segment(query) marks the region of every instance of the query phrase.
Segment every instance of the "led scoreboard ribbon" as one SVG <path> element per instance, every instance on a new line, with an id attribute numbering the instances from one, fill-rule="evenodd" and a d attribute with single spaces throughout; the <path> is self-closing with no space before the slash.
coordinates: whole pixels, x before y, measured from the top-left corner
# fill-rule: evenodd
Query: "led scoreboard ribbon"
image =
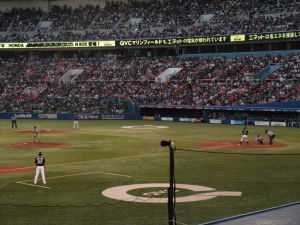
<path id="1" fill-rule="evenodd" d="M 126 47 L 126 46 L 130 47 L 143 46 L 157 46 L 180 45 L 197 44 L 218 43 L 225 43 L 230 42 L 230 40 L 229 36 L 214 36 L 212 37 L 203 37 L 183 38 L 170 38 L 150 39 L 145 39 L 127 40 L 123 40 L 117 41 L 117 45 L 120 46 Z"/>
<path id="2" fill-rule="evenodd" d="M 250 34 L 246 35 L 246 41 L 250 42 L 253 41 L 266 41 L 279 40 L 296 39 L 300 39 L 300 31 L 292 31 L 288 32 L 280 32 L 266 33 L 254 34 Z"/>
<path id="3" fill-rule="evenodd" d="M 75 42 L 37 42 L 17 43 L 0 43 L 0 49 L 24 49 L 31 48 L 29 49 L 36 48 L 83 48 L 87 48 L 108 47 L 115 47 L 116 44 L 115 41 L 77 41 Z"/>
<path id="4" fill-rule="evenodd" d="M 296 39 L 300 39 L 300 31 L 291 31 L 289 32 L 277 32 L 269 33 L 247 34 L 238 34 L 227 36 L 221 36 L 203 37 L 181 38 L 170 38 L 150 39 L 146 39 L 124 40 L 120 40 L 116 41 L 116 45 L 122 47 L 132 47 L 155 46 L 165 46 L 188 45 L 201 45 L 223 43 L 236 43 L 241 42 L 248 43 L 260 41 L 264 42 L 271 41 L 281 40 Z"/>
<path id="5" fill-rule="evenodd" d="M 124 40 L 92 41 L 60 42 L 38 42 L 16 43 L 0 43 L 0 50 L 11 49 L 51 49 L 74 48 L 98 48 L 105 47 L 109 48 L 120 47 L 138 47 L 171 46 L 194 45 L 201 45 L 229 43 L 240 43 L 263 42 L 274 41 L 291 40 L 295 40 L 300 39 L 300 31 L 292 31 L 288 32 L 280 32 L 249 34 L 237 34 L 233 35 L 202 37 L 180 38 L 168 38 L 146 39 L 132 39 Z"/>

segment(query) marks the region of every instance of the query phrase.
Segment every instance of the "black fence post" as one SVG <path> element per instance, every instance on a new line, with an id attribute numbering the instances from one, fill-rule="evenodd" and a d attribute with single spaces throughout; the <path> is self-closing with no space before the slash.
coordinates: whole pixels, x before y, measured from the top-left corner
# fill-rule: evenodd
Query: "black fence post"
<path id="1" fill-rule="evenodd" d="M 170 156 L 170 163 L 169 167 L 170 171 L 170 175 L 169 173 L 170 178 L 168 192 L 168 217 L 169 225 L 176 225 L 175 213 L 174 196 L 175 189 L 174 184 L 175 184 L 174 173 L 174 148 L 173 146 L 169 146 L 170 152 L 169 156 Z"/>

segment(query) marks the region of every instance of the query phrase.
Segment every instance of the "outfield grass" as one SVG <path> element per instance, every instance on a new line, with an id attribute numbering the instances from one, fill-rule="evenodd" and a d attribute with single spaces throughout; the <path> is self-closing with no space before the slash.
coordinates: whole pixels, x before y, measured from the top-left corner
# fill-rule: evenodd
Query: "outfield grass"
<path id="1" fill-rule="evenodd" d="M 241 197 L 220 196 L 209 200 L 176 204 L 177 220 L 185 224 L 196 224 L 259 210 L 293 202 L 300 201 L 300 151 L 299 146 L 300 129 L 272 127 L 272 131 L 277 135 L 275 141 L 285 142 L 289 146 L 273 149 L 206 149 L 199 146 L 198 142 L 214 140 L 240 140 L 242 126 L 145 121 L 80 121 L 79 133 L 53 134 L 41 134 L 41 142 L 59 142 L 70 143 L 69 148 L 25 149 L 6 148 L 6 144 L 32 141 L 32 134 L 13 133 L 14 131 L 31 130 L 35 124 L 39 129 L 72 130 L 72 121 L 22 120 L 18 120 L 18 129 L 11 129 L 9 120 L 0 120 L 0 166 L 15 166 L 34 167 L 34 159 L 38 152 L 42 151 L 47 161 L 46 171 L 47 185 L 50 189 L 15 183 L 21 181 L 27 184 L 33 184 L 34 172 L 19 173 L 0 175 L 0 225 L 55 225 L 157 225 L 167 224 L 167 204 L 125 202 L 108 198 L 101 194 L 104 189 L 122 185 L 152 183 L 168 183 L 169 172 L 168 149 L 160 147 L 160 140 L 173 140 L 178 147 L 229 153 L 254 153 L 258 155 L 200 153 L 196 152 L 177 151 L 175 159 L 176 179 L 177 184 L 194 184 L 213 188 L 219 191 L 235 191 L 242 192 Z M 159 125 L 168 126 L 168 129 L 145 130 L 133 130 L 120 128 L 128 125 Z M 128 191 L 129 194 L 143 197 L 144 192 L 157 192 L 166 188 L 146 188 Z M 251 140 L 258 133 L 262 134 L 266 127 L 254 127 L 249 127 Z M 178 197 L 194 194 L 192 190 L 179 189 Z M 259 155 L 260 154 L 299 154 L 299 155 Z M 166 197 L 165 193 L 155 197 Z"/>

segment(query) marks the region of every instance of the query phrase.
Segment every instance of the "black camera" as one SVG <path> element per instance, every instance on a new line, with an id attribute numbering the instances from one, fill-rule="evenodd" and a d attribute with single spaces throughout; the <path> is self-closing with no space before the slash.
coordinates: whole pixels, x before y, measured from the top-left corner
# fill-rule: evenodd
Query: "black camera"
<path id="1" fill-rule="evenodd" d="M 168 141 L 162 140 L 161 142 L 161 146 L 171 146 L 172 142 L 171 144 L 171 141 Z"/>

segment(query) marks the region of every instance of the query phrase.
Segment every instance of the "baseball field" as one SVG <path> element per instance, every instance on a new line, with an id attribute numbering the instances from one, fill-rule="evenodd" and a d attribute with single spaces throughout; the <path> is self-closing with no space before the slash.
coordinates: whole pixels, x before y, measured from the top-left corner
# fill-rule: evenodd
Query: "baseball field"
<path id="1" fill-rule="evenodd" d="M 176 217 L 179 224 L 193 225 L 295 202 L 300 201 L 300 128 L 270 127 L 276 135 L 273 146 L 268 145 L 268 140 L 264 132 L 267 127 L 259 126 L 248 126 L 250 145 L 239 145 L 242 126 L 232 125 L 200 124 L 179 122 L 137 121 L 79 121 L 80 129 L 72 129 L 73 121 L 18 120 L 18 128 L 11 128 L 10 120 L 0 120 L 0 225 L 144 225 L 168 225 L 167 197 L 166 188 L 169 181 L 169 154 L 168 147 L 160 147 L 160 140 L 173 140 L 178 149 L 175 153 L 176 209 Z M 46 159 L 45 169 L 47 184 L 43 184 L 40 176 L 37 185 L 33 183 L 35 172 L 34 159 L 40 151 Z M 31 131 L 35 125 L 41 132 L 40 137 L 41 143 L 32 144 L 33 136 Z M 265 139 L 265 145 L 256 144 L 254 139 L 259 132 Z"/>

